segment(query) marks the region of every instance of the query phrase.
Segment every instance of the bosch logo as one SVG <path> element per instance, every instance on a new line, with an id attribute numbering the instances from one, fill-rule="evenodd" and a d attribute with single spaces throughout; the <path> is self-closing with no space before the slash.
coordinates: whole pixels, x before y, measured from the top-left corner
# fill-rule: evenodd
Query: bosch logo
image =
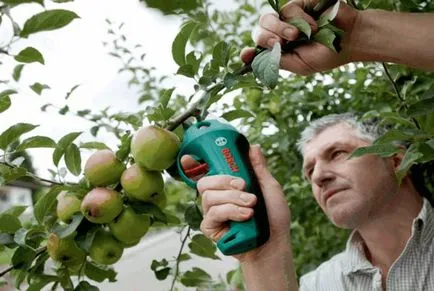
<path id="1" fill-rule="evenodd" d="M 224 137 L 218 137 L 215 141 L 215 143 L 216 145 L 221 147 L 222 146 L 226 145 L 227 143 L 227 139 Z"/>

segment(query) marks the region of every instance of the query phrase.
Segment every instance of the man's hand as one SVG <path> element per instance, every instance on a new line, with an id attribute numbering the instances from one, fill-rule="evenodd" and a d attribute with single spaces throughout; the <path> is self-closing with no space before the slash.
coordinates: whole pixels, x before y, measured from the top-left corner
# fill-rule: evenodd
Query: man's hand
<path id="1" fill-rule="evenodd" d="M 253 214 L 253 207 L 257 200 L 255 195 L 244 191 L 245 183 L 242 179 L 226 175 L 216 175 L 201 178 L 198 182 L 197 187 L 202 199 L 202 206 L 204 218 L 201 224 L 201 230 L 207 237 L 216 242 L 227 232 L 228 228 L 227 220 L 242 221 L 249 219 Z M 265 199 L 270 227 L 270 237 L 267 243 L 256 249 L 243 254 L 234 256 L 242 262 L 252 262 L 273 257 L 278 253 L 278 249 L 289 248 L 289 236 L 290 212 L 281 187 L 268 170 L 265 159 L 260 150 L 259 146 L 251 146 L 249 156 Z M 194 167 L 198 164 L 190 157 L 185 156 L 180 160 L 184 170 Z"/>
<path id="2" fill-rule="evenodd" d="M 341 1 L 339 11 L 333 23 L 345 32 L 341 42 L 342 51 L 337 54 L 321 44 L 316 42 L 313 42 L 307 45 L 302 45 L 292 51 L 293 52 L 283 54 L 281 60 L 280 68 L 302 75 L 306 75 L 331 69 L 352 61 L 351 51 L 355 41 L 352 40 L 352 33 L 355 27 L 360 13 Z M 294 0 L 289 2 L 281 8 L 281 14 L 284 21 L 279 20 L 278 14 L 269 13 L 262 15 L 259 22 L 259 29 L 255 41 L 260 47 L 271 48 L 277 42 L 283 43 L 297 39 L 300 32 L 297 28 L 287 23 L 292 19 L 300 16 L 310 24 L 313 34 L 318 30 L 315 20 L 304 11 L 304 7 L 313 7 L 319 0 Z M 249 63 L 253 59 L 255 52 L 254 48 L 246 48 L 240 53 L 241 60 L 245 63 Z"/>

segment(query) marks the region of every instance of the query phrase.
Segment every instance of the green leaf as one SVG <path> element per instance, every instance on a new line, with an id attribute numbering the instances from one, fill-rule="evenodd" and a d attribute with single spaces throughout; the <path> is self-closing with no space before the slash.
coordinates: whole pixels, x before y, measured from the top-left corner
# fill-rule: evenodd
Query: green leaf
<path id="1" fill-rule="evenodd" d="M 127 159 L 130 152 L 130 146 L 132 138 L 132 135 L 128 132 L 121 137 L 121 144 L 116 152 L 116 156 L 119 160 L 123 162 L 124 161 Z"/>
<path id="2" fill-rule="evenodd" d="M 422 153 L 418 152 L 416 144 L 412 144 L 407 150 L 402 160 L 399 168 L 397 172 L 396 171 L 396 176 L 399 182 L 401 182 L 402 178 L 406 175 L 411 166 L 415 164 L 418 160 L 419 158 L 424 157 Z"/>
<path id="3" fill-rule="evenodd" d="M 116 282 L 116 277 L 117 273 L 111 268 L 106 266 L 98 265 L 92 262 L 86 262 L 85 267 L 85 275 L 90 279 L 100 283 L 107 279 L 108 279 L 109 282 Z"/>
<path id="4" fill-rule="evenodd" d="M 190 64 L 186 64 L 179 67 L 177 72 L 176 73 L 176 74 L 185 76 L 191 78 L 193 78 L 195 75 L 195 71 L 194 73 L 193 66 Z"/>
<path id="5" fill-rule="evenodd" d="M 186 55 L 186 63 L 191 66 L 191 69 L 194 76 L 198 71 L 203 57 L 200 55 L 197 59 L 194 51 L 192 51 Z"/>
<path id="6" fill-rule="evenodd" d="M 41 53 L 36 49 L 32 47 L 28 47 L 19 52 L 19 54 L 15 56 L 15 60 L 19 62 L 27 63 L 38 62 L 42 64 L 44 64 L 44 59 Z"/>
<path id="7" fill-rule="evenodd" d="M 166 14 L 183 13 L 193 10 L 199 7 L 202 3 L 202 1 L 194 0 L 163 0 L 165 1 L 157 0 L 140 0 L 145 2 L 148 7 L 153 8 L 159 9 L 162 13 Z"/>
<path id="8" fill-rule="evenodd" d="M 73 20 L 80 17 L 77 14 L 71 11 L 59 9 L 55 9 L 53 10 L 46 10 L 37 14 L 33 16 L 25 22 L 24 26 L 20 34 L 21 37 L 25 38 L 29 35 L 35 33 L 43 31 L 48 31 L 58 29 L 63 27 L 69 24 Z"/>
<path id="9" fill-rule="evenodd" d="M 427 142 L 423 143 L 417 144 L 417 149 L 423 156 L 424 157 L 420 157 L 417 161 L 420 163 L 425 163 L 434 160 L 434 148 L 429 145 L 429 142 Z"/>
<path id="10" fill-rule="evenodd" d="M 101 142 L 88 142 L 84 143 L 80 143 L 80 148 L 89 149 L 96 149 L 100 150 L 105 149 L 110 149 L 107 145 Z"/>
<path id="11" fill-rule="evenodd" d="M 169 89 L 164 89 L 160 91 L 159 98 L 160 102 L 164 109 L 165 108 L 166 108 L 171 98 L 172 94 L 175 89 L 176 88 L 173 88 Z"/>
<path id="12" fill-rule="evenodd" d="M 61 239 L 69 236 L 74 233 L 82 221 L 84 217 L 81 213 L 78 213 L 73 215 L 72 220 L 69 224 L 65 225 L 56 224 L 50 231 L 56 233 L 59 237 Z"/>
<path id="13" fill-rule="evenodd" d="M 340 5 L 340 1 L 336 1 L 336 2 L 332 8 L 331 10 L 328 10 L 321 15 L 317 22 L 317 25 L 319 28 L 324 26 L 328 24 L 336 17 L 339 10 Z"/>
<path id="14" fill-rule="evenodd" d="M 98 231 L 100 228 L 99 226 L 95 226 L 88 230 L 84 232 L 85 233 L 79 231 L 76 237 L 75 236 L 75 240 L 78 246 L 82 249 L 87 252 L 89 252 L 91 246 L 94 239 L 95 235 Z"/>
<path id="15" fill-rule="evenodd" d="M 423 99 L 409 106 L 409 107 L 407 111 L 407 115 L 411 117 L 414 117 L 428 114 L 434 111 L 434 97 L 430 97 L 432 98 Z"/>
<path id="16" fill-rule="evenodd" d="M 9 89 L 10 90 L 6 90 L 0 93 L 0 113 L 1 113 L 7 110 L 11 105 L 11 100 L 9 96 L 17 93 L 17 91 Z"/>
<path id="17" fill-rule="evenodd" d="M 31 242 L 28 241 L 37 236 L 38 237 L 45 238 L 46 234 L 43 226 L 35 226 L 29 229 L 23 228 L 22 228 L 17 231 L 14 236 L 14 240 L 18 245 L 23 247 L 27 247 L 33 250 L 38 246 Z"/>
<path id="18" fill-rule="evenodd" d="M 18 123 L 5 130 L 0 136 L 0 149 L 6 150 L 7 146 L 18 139 L 21 135 L 30 131 L 39 126 L 25 123 Z"/>
<path id="19" fill-rule="evenodd" d="M 212 279 L 210 275 L 208 273 L 201 269 L 196 267 L 193 267 L 193 269 L 184 273 L 180 280 L 183 285 L 189 287 L 199 286 L 200 285 L 211 281 Z"/>
<path id="20" fill-rule="evenodd" d="M 27 175 L 27 171 L 25 168 L 21 167 L 7 167 L 8 166 L 0 168 L 0 175 L 1 173 L 0 180 L 0 186 L 1 184 L 5 184 L 8 182 L 17 180 L 19 178 Z"/>
<path id="21" fill-rule="evenodd" d="M 191 259 L 191 256 L 189 254 L 185 253 L 184 253 L 180 255 L 179 258 L 179 262 L 186 261 Z"/>
<path id="22" fill-rule="evenodd" d="M 69 106 L 67 105 L 64 106 L 64 107 L 60 109 L 58 113 L 61 115 L 65 115 L 69 110 Z"/>
<path id="23" fill-rule="evenodd" d="M 12 264 L 15 268 L 15 269 L 19 268 L 20 269 L 27 270 L 30 266 L 35 257 L 36 253 L 35 251 L 29 248 L 19 246 L 16 250 L 13 255 L 11 260 Z"/>
<path id="24" fill-rule="evenodd" d="M 187 42 L 191 34 L 196 27 L 198 23 L 191 21 L 187 21 L 181 28 L 181 29 L 175 38 L 172 44 L 172 55 L 175 62 L 180 66 L 184 65 L 186 63 L 185 54 L 185 50 Z"/>
<path id="25" fill-rule="evenodd" d="M 401 150 L 398 146 L 391 144 L 380 144 L 378 145 L 374 145 L 366 147 L 361 147 L 357 149 L 351 154 L 349 158 L 358 157 L 367 154 L 375 154 L 381 157 L 389 157 L 395 154 Z"/>
<path id="26" fill-rule="evenodd" d="M 194 230 L 198 230 L 200 229 L 200 225 L 203 219 L 203 217 L 198 206 L 194 203 L 189 203 L 186 208 L 184 215 L 184 218 L 188 225 Z"/>
<path id="27" fill-rule="evenodd" d="M 50 89 L 50 87 L 48 85 L 39 83 L 40 82 L 37 82 L 30 86 L 30 87 L 36 94 L 41 95 L 42 91 L 45 89 Z"/>
<path id="28" fill-rule="evenodd" d="M 32 275 L 31 283 L 29 287 L 26 291 L 34 291 L 47 290 L 43 288 L 45 287 L 45 286 L 53 282 L 55 282 L 59 280 L 59 278 L 58 276 L 42 274 L 35 274 L 37 275 Z"/>
<path id="29" fill-rule="evenodd" d="M 53 162 L 57 167 L 59 163 L 66 150 L 66 148 L 83 132 L 72 132 L 64 136 L 59 140 L 55 149 L 53 153 Z"/>
<path id="30" fill-rule="evenodd" d="M 60 147 L 56 147 L 54 151 L 53 152 L 53 157 L 52 155 L 54 165 L 57 167 L 60 161 L 60 160 L 64 154 L 66 150 Z"/>
<path id="31" fill-rule="evenodd" d="M 268 2 L 270 5 L 275 11 L 276 12 L 279 14 L 280 13 L 279 9 L 280 11 L 279 4 L 279 0 L 268 0 Z"/>
<path id="32" fill-rule="evenodd" d="M 161 262 L 156 260 L 153 260 L 151 264 L 151 270 L 154 271 L 155 274 L 157 279 L 160 280 L 165 280 L 167 277 L 171 269 L 172 268 L 168 267 L 167 268 L 168 262 L 166 259 L 162 259 Z"/>
<path id="33" fill-rule="evenodd" d="M 219 66 L 222 67 L 226 67 L 227 64 L 229 60 L 230 54 L 230 45 L 223 41 L 221 41 L 214 47 L 212 55 L 213 57 L 213 62 Z"/>
<path id="34" fill-rule="evenodd" d="M 3 0 L 1 1 L 5 4 L 12 5 L 17 5 L 25 3 L 32 3 L 32 2 L 41 4 L 42 6 L 43 4 L 43 0 Z"/>
<path id="35" fill-rule="evenodd" d="M 389 143 L 392 141 L 406 141 L 411 139 L 412 137 L 412 135 L 406 133 L 400 130 L 394 129 L 388 131 L 376 140 L 375 139 L 374 144 L 382 144 Z"/>
<path id="36" fill-rule="evenodd" d="M 18 217 L 29 207 L 27 206 L 19 205 L 17 206 L 13 206 L 13 207 L 8 209 L 1 214 L 10 214 L 14 216 Z"/>
<path id="37" fill-rule="evenodd" d="M 336 37 L 335 33 L 330 29 L 328 28 L 322 28 L 313 36 L 313 40 L 314 40 L 322 44 L 330 49 L 335 52 L 336 52 L 336 50 L 333 44 L 334 41 Z"/>
<path id="38" fill-rule="evenodd" d="M 205 257 L 213 259 L 221 259 L 215 254 L 216 252 L 216 245 L 212 241 L 201 234 L 198 234 L 193 237 L 191 242 L 188 245 L 192 253 L 202 257 Z"/>
<path id="39" fill-rule="evenodd" d="M 70 95 L 81 85 L 78 84 L 74 86 L 67 92 L 67 93 L 65 97 L 65 100 L 69 99 Z"/>
<path id="40" fill-rule="evenodd" d="M 92 285 L 86 281 L 82 281 L 75 287 L 74 291 L 99 291 L 99 288 L 93 285 Z"/>
<path id="41" fill-rule="evenodd" d="M 281 53 L 281 48 L 280 43 L 276 43 L 272 50 L 266 50 L 257 55 L 254 59 L 252 63 L 252 67 L 254 75 L 265 85 L 270 88 L 273 89 L 277 84 L 279 74 L 279 70 Z"/>
<path id="42" fill-rule="evenodd" d="M 59 140 L 58 145 L 64 148 L 65 148 L 71 144 L 77 137 L 81 135 L 82 132 L 72 132 L 64 136 Z"/>
<path id="43" fill-rule="evenodd" d="M 72 143 L 66 148 L 65 153 L 65 162 L 68 169 L 72 174 L 76 176 L 80 175 L 81 171 L 81 157 L 79 149 L 74 143 Z"/>
<path id="44" fill-rule="evenodd" d="M 159 207 L 152 203 L 149 203 L 137 201 L 130 201 L 129 203 L 136 213 L 141 214 L 148 214 L 152 216 L 154 220 L 167 224 L 167 218 L 164 213 Z"/>
<path id="45" fill-rule="evenodd" d="M 9 96 L 0 96 L 0 113 L 1 113 L 7 110 L 11 105 L 11 101 Z"/>
<path id="46" fill-rule="evenodd" d="M 307 21 L 300 17 L 294 17 L 296 18 L 292 18 L 288 23 L 294 26 L 299 30 L 305 34 L 309 39 L 311 35 L 311 27 Z"/>
<path id="47" fill-rule="evenodd" d="M 21 76 L 22 71 L 24 67 L 24 65 L 22 64 L 18 64 L 20 65 L 15 66 L 13 72 L 12 77 L 13 75 L 13 80 L 17 82 L 18 82 Z"/>
<path id="48" fill-rule="evenodd" d="M 41 224 L 44 222 L 44 217 L 52 213 L 53 210 L 57 203 L 56 196 L 61 192 L 62 188 L 58 186 L 55 186 L 50 189 L 50 191 L 45 194 L 39 199 L 35 205 L 34 210 L 34 215 L 37 221 Z"/>
<path id="49" fill-rule="evenodd" d="M 45 136 L 36 136 L 25 139 L 16 149 L 16 151 L 21 151 L 30 148 L 54 148 L 56 147 L 56 143 L 50 138 Z"/>
<path id="50" fill-rule="evenodd" d="M 11 214 L 0 214 L 0 232 L 6 233 L 10 233 L 12 234 L 16 232 L 17 230 L 21 228 L 21 223 L 17 217 Z"/>
<path id="51" fill-rule="evenodd" d="M 241 109 L 239 110 L 235 110 L 227 112 L 224 113 L 221 117 L 227 120 L 227 121 L 231 121 L 240 118 L 245 118 L 254 117 L 254 115 L 250 112 L 245 110 L 241 110 Z"/>

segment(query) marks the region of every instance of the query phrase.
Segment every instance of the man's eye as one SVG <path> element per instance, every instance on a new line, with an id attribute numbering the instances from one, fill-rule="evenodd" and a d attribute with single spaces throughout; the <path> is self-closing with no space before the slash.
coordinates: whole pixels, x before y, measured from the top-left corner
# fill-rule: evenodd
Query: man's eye
<path id="1" fill-rule="evenodd" d="M 332 157 L 333 159 L 343 154 L 346 154 L 346 151 L 342 150 L 338 150 L 332 153 Z"/>

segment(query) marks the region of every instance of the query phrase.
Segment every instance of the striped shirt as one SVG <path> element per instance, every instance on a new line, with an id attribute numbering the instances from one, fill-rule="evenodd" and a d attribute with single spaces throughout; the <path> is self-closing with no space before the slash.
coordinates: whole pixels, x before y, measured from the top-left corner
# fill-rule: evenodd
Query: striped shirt
<path id="1" fill-rule="evenodd" d="M 423 206 L 417 217 L 413 220 L 411 236 L 406 245 L 403 251 L 390 268 L 387 278 L 386 285 L 386 291 L 421 291 L 434 290 L 434 213 L 433 208 L 426 198 L 424 198 Z M 300 278 L 300 291 L 366 291 L 371 290 L 382 291 L 381 273 L 379 268 L 372 265 L 366 258 L 364 254 L 361 237 L 357 232 L 353 231 L 347 242 L 346 249 L 320 265 L 317 269 L 306 274 Z"/>

